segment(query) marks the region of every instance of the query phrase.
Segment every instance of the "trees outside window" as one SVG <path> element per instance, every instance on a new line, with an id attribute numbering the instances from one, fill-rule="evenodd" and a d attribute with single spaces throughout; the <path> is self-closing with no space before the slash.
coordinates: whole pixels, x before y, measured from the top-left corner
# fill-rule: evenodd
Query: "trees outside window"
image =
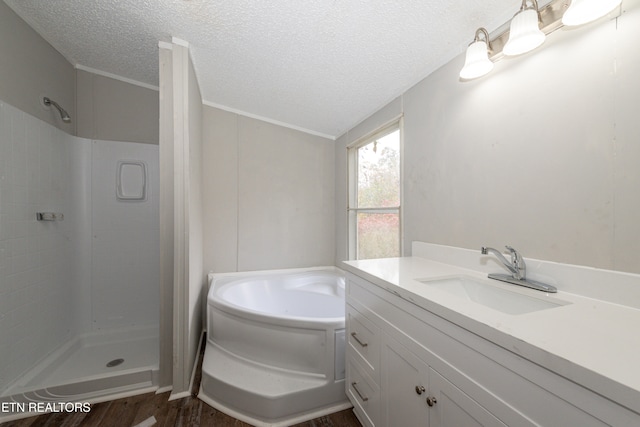
<path id="1" fill-rule="evenodd" d="M 384 128 L 372 136 L 360 141 L 349 149 L 349 251 L 350 259 L 364 259 L 394 257 L 400 256 L 401 225 L 400 220 L 400 153 L 401 139 L 399 121 Z"/>

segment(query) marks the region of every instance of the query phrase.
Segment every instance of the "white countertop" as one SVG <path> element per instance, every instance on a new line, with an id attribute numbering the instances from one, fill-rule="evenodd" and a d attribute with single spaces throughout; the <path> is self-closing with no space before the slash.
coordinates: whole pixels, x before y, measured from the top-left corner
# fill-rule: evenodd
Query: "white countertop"
<path id="1" fill-rule="evenodd" d="M 486 273 L 418 257 L 405 257 L 373 260 L 348 261 L 343 264 L 344 269 L 496 344 L 612 400 L 636 412 L 640 413 L 640 310 L 635 308 L 565 292 L 559 289 L 558 293 L 549 294 L 488 279 Z M 558 307 L 517 315 L 509 315 L 437 289 L 416 280 L 443 277 L 453 275 L 465 275 L 479 278 L 503 289 L 569 303 Z"/>

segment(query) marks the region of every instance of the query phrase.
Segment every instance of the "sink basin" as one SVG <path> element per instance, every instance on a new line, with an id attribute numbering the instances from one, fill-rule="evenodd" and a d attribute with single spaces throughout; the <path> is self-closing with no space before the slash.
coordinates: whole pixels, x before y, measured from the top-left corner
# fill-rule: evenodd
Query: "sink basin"
<path id="1" fill-rule="evenodd" d="M 466 276 L 451 276 L 451 277 L 431 279 L 417 279 L 418 281 L 431 287 L 504 313 L 513 315 L 522 314 L 553 308 L 569 304 L 570 303 L 566 302 L 544 296 L 535 296 L 504 289 L 481 280 Z"/>

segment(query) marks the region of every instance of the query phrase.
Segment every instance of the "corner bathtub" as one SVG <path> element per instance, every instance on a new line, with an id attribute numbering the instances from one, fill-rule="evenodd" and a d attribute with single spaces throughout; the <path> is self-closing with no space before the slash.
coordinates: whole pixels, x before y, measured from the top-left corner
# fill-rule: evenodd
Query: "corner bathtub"
<path id="1" fill-rule="evenodd" d="M 263 271 L 244 273 L 210 274 L 207 304 L 207 341 L 202 370 L 202 379 L 199 398 L 214 407 L 236 418 L 257 426 L 287 426 L 351 407 L 345 395 L 344 377 L 345 323 L 345 281 L 343 272 L 333 267 Z"/>

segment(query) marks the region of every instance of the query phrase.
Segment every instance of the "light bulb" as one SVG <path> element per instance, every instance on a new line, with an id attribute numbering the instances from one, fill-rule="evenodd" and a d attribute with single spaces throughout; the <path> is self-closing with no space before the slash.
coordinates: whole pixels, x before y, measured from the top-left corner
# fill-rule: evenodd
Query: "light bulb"
<path id="1" fill-rule="evenodd" d="M 575 26 L 588 23 L 606 15 L 620 5 L 622 0 L 572 0 L 570 5 L 566 12 L 563 14 L 562 23 L 567 26 Z"/>
<path id="2" fill-rule="evenodd" d="M 474 79 L 483 76 L 492 70 L 494 65 L 492 61 L 488 57 L 487 43 L 484 41 L 475 41 L 467 47 L 466 56 L 464 67 L 460 70 L 460 78 L 466 80 Z"/>
<path id="3" fill-rule="evenodd" d="M 537 9 L 527 8 L 517 13 L 511 21 L 509 38 L 503 49 L 504 54 L 510 56 L 519 55 L 530 51 L 541 45 L 544 41 L 546 36 L 539 28 L 538 13 Z"/>

